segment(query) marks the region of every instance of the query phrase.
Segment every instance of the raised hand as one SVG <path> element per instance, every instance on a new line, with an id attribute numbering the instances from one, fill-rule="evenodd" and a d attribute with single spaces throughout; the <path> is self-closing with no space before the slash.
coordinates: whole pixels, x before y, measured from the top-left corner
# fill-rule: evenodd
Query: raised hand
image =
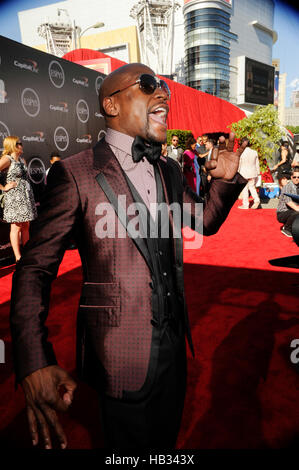
<path id="1" fill-rule="evenodd" d="M 54 431 L 62 449 L 65 449 L 67 445 L 67 439 L 60 423 L 57 417 L 56 411 L 66 411 L 72 402 L 74 390 L 76 389 L 76 384 L 69 374 L 58 366 L 50 366 L 39 369 L 23 379 L 21 383 L 27 403 L 27 414 L 32 441 L 33 445 L 37 445 L 39 440 L 39 435 L 41 436 L 45 449 L 51 449 L 52 445 L 50 431 L 50 427 Z M 60 389 L 64 389 L 62 393 Z"/>
<path id="2" fill-rule="evenodd" d="M 249 141 L 244 141 L 240 147 L 236 152 L 233 152 L 234 145 L 235 141 L 235 137 L 234 133 L 230 133 L 228 143 L 226 146 L 224 135 L 219 138 L 219 147 L 214 148 L 211 156 L 211 160 L 205 163 L 205 167 L 213 178 L 222 178 L 227 180 L 231 180 L 237 172 L 239 165 L 239 160 L 242 153 L 246 147 Z"/>

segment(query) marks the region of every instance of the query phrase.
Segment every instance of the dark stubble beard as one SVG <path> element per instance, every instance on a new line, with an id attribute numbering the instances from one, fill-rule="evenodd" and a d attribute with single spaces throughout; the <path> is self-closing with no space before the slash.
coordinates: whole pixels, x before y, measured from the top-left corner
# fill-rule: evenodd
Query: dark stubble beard
<path id="1" fill-rule="evenodd" d="M 165 136 L 160 138 L 153 133 L 150 129 L 149 120 L 147 120 L 145 131 L 146 139 L 148 142 L 152 142 L 161 143 L 161 144 L 165 142 L 167 138 L 167 133 L 165 130 Z"/>

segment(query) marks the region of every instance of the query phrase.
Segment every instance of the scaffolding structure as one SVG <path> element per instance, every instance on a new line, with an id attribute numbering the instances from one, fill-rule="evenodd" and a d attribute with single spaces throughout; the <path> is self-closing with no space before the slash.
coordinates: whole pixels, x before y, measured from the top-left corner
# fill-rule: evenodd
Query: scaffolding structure
<path id="1" fill-rule="evenodd" d="M 140 0 L 133 7 L 130 12 L 130 16 L 137 21 L 137 29 L 142 63 L 146 64 L 156 72 L 163 75 L 172 75 L 173 71 L 173 55 L 174 33 L 174 13 L 181 6 L 176 0 Z"/>
<path id="2" fill-rule="evenodd" d="M 56 56 L 61 57 L 68 52 L 78 47 L 77 46 L 79 36 L 78 27 L 73 26 L 67 10 L 63 9 L 58 9 L 57 14 L 57 20 L 52 22 L 49 21 L 42 24 L 38 27 L 38 34 L 46 40 L 46 44 L 47 52 Z"/>

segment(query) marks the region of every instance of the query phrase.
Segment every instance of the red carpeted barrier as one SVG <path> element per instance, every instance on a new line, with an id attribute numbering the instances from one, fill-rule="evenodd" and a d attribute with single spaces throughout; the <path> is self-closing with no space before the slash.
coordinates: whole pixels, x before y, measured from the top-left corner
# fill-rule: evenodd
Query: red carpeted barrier
<path id="1" fill-rule="evenodd" d="M 298 254 L 298 248 L 293 241 L 280 233 L 274 210 L 269 209 L 241 211 L 237 209 L 238 202 L 218 234 L 204 239 L 203 246 L 198 250 L 185 250 L 185 285 L 196 355 L 194 360 L 188 352 L 188 385 L 183 420 L 177 447 L 202 449 L 221 448 L 292 448 L 298 445 L 299 408 L 298 403 L 298 365 L 291 363 L 291 341 L 299 336 L 299 290 L 298 269 L 272 267 L 267 260 Z M 62 262 L 57 279 L 53 283 L 50 312 L 48 323 L 51 338 L 60 365 L 75 376 L 75 316 L 80 293 L 81 269 L 77 251 L 68 251 Z M 10 286 L 13 267 L 0 269 L 1 288 L 0 338 L 6 342 L 6 364 L 0 364 L 0 443 L 7 448 L 31 448 L 27 427 L 22 390 L 14 391 L 14 378 L 12 370 L 10 339 L 8 321 Z M 68 415 L 59 414 L 69 440 L 69 447 L 74 449 L 95 448 L 103 446 L 98 417 L 99 409 L 96 393 L 85 384 L 79 383 L 74 402 Z"/>

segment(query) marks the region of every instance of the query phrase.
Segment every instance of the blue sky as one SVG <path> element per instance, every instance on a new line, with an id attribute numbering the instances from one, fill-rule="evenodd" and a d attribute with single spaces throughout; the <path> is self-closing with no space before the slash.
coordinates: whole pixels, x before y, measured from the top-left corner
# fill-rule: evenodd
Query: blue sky
<path id="1" fill-rule="evenodd" d="M 290 97 L 292 90 L 299 89 L 299 55 L 298 51 L 299 29 L 299 9 L 292 8 L 291 2 L 275 0 L 275 5 L 274 28 L 278 34 L 278 40 L 273 48 L 273 58 L 280 58 L 280 69 L 281 73 L 287 73 L 287 87 L 286 106 L 290 106 Z M 11 39 L 21 42 L 21 39 L 17 13 L 18 11 L 41 6 L 57 2 L 59 0 L 14 0 L 0 1 L 0 34 Z"/>
<path id="2" fill-rule="evenodd" d="M 280 58 L 280 73 L 287 73 L 287 87 L 286 106 L 290 106 L 290 97 L 292 90 L 299 89 L 299 54 L 298 50 L 299 30 L 299 8 L 293 7 L 291 2 L 279 2 L 275 2 L 274 28 L 278 35 L 278 39 L 273 48 L 273 58 Z"/>

